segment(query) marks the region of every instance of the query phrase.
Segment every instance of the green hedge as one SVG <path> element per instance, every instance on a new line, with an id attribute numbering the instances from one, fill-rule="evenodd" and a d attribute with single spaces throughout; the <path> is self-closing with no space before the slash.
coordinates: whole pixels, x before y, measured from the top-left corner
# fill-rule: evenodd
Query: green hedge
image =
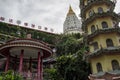
<path id="1" fill-rule="evenodd" d="M 56 37 L 60 35 L 56 34 L 54 34 L 40 31 L 27 28 L 18 26 L 17 25 L 13 25 L 1 22 L 0 23 L 0 34 L 3 34 L 10 36 L 14 36 L 13 37 L 9 37 L 9 38 L 3 35 L 2 36 L 0 35 L 0 40 L 5 41 L 15 37 L 22 38 L 26 38 L 26 35 L 30 33 L 31 34 L 33 39 L 36 39 L 41 40 L 50 44 L 54 44 L 55 42 Z"/>

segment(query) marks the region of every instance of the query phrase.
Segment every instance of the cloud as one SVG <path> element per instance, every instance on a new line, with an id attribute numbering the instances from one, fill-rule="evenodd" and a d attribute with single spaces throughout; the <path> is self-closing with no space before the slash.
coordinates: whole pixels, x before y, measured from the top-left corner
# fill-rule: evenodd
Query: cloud
<path id="1" fill-rule="evenodd" d="M 66 17 L 66 15 L 68 11 L 69 5 L 71 5 L 77 16 L 80 14 L 79 4 L 79 0 L 0 0 L 0 16 L 3 16 L 7 18 L 12 18 L 16 20 L 21 20 L 23 22 L 27 22 L 32 23 L 38 25 L 40 25 L 44 27 L 53 28 L 55 29 L 55 32 L 59 33 L 63 32 L 63 24 Z M 119 12 L 120 10 L 119 6 L 120 2 L 119 0 L 118 1 L 118 2 L 116 6 L 118 6 L 115 9 L 116 12 Z"/>
<path id="2" fill-rule="evenodd" d="M 119 4 L 120 6 L 120 0 L 117 0 L 116 7 L 115 8 L 115 12 L 120 13 L 120 9 Z"/>

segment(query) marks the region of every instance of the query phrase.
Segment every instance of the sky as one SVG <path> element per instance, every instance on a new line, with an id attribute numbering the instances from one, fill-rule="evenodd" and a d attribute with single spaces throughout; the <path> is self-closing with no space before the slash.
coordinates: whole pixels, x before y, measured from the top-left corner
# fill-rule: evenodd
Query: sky
<path id="1" fill-rule="evenodd" d="M 67 12 L 68 12 L 69 8 L 70 4 L 71 5 L 74 11 L 79 18 L 78 14 L 79 16 L 80 12 L 79 5 L 79 0 L 0 0 L 0 16 L 5 17 L 6 23 L 9 19 L 13 19 L 13 23 L 14 23 L 18 20 L 19 20 L 23 23 L 20 24 L 23 25 L 25 21 L 26 22 L 29 24 L 34 24 L 36 25 L 35 29 L 39 28 L 38 27 L 38 26 L 42 26 L 42 27 L 41 31 L 42 29 L 44 32 L 44 27 L 47 27 L 48 29 L 48 33 L 51 28 L 54 29 L 54 33 L 63 33 L 63 24 L 65 20 Z M 117 0 L 117 3 L 115 8 L 115 12 L 119 13 L 120 11 L 119 4 L 120 6 L 120 0 Z M 27 27 L 31 27 L 30 25 Z"/>

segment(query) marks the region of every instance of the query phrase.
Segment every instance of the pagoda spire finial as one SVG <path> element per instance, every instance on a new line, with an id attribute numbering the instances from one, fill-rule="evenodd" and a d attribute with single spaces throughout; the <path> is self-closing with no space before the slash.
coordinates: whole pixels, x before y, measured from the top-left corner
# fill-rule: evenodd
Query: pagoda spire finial
<path id="1" fill-rule="evenodd" d="M 69 7 L 69 11 L 67 15 L 74 14 L 75 14 L 71 6 L 71 4 Z"/>

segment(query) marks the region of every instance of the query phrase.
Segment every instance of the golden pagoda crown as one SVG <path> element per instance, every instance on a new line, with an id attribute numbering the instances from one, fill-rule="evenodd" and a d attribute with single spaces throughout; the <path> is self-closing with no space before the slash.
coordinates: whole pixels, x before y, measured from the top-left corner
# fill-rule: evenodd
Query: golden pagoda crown
<path id="1" fill-rule="evenodd" d="M 70 4 L 68 14 L 67 15 L 75 14 L 71 6 Z"/>

